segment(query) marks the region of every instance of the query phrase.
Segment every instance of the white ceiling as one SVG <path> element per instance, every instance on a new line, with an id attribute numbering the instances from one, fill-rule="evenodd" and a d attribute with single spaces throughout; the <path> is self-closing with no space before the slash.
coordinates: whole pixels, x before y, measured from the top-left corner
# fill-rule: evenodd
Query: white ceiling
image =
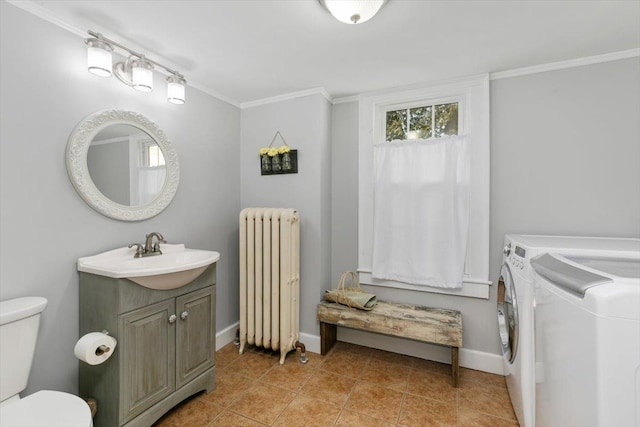
<path id="1" fill-rule="evenodd" d="M 150 58 L 177 68 L 194 85 L 238 104 L 322 86 L 334 98 L 392 87 L 488 72 L 495 72 L 589 56 L 640 48 L 640 1 L 550 0 L 525 1 L 507 0 L 490 1 L 472 0 L 390 0 L 372 20 L 359 25 L 346 25 L 336 20 L 315 0 L 247 0 L 119 1 L 35 0 L 31 5 L 76 29 L 100 31 L 107 37 L 147 54 Z"/>

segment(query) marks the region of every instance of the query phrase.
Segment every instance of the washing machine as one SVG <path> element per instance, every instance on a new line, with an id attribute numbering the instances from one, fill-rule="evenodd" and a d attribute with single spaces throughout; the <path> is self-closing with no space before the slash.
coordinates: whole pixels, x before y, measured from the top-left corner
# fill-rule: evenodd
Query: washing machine
<path id="1" fill-rule="evenodd" d="M 640 239 L 529 235 L 519 235 L 511 234 L 505 236 L 502 263 L 498 283 L 497 309 L 498 325 L 503 356 L 504 369 L 509 395 L 519 423 L 521 427 L 530 427 L 535 425 L 535 384 L 534 333 L 534 273 L 529 260 L 539 255 L 550 252 L 559 254 L 579 256 L 605 256 L 632 259 L 640 259 Z"/>
<path id="2" fill-rule="evenodd" d="M 536 378 L 535 419 L 539 426 L 640 426 L 640 261 L 627 259 L 579 257 L 545 254 L 533 259 L 531 263 L 535 273 L 535 348 Z"/>

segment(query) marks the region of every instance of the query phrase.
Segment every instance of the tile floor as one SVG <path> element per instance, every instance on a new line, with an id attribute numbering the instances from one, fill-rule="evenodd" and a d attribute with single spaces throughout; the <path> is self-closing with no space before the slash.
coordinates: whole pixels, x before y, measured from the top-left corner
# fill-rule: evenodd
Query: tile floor
<path id="1" fill-rule="evenodd" d="M 310 361 L 305 365 L 300 364 L 298 355 L 292 352 L 287 358 L 284 365 L 280 366 L 278 355 L 254 348 L 241 355 L 232 343 L 217 352 L 216 390 L 208 394 L 201 393 L 180 404 L 156 423 L 154 427 L 274 426 L 303 427 L 449 426 L 518 426 L 509 398 L 504 377 L 462 368 L 460 389 L 451 386 L 450 365 L 433 362 L 342 342 L 338 343 L 327 356 L 307 352 Z"/>

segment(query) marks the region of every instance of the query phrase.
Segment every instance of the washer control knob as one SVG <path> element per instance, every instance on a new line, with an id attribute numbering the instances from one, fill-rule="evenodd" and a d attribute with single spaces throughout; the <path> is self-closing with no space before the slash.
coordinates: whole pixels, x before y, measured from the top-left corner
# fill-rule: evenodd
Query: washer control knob
<path id="1" fill-rule="evenodd" d="M 508 257 L 511 253 L 511 243 L 509 242 L 503 249 L 503 254 Z"/>

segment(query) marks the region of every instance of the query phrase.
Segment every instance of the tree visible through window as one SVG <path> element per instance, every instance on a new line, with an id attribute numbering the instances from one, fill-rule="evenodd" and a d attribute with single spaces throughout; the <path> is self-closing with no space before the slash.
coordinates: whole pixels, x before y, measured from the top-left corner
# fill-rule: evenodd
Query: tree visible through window
<path id="1" fill-rule="evenodd" d="M 389 111 L 386 112 L 386 141 L 414 139 L 429 139 L 458 134 L 458 103 L 451 103 L 425 106 Z"/>

